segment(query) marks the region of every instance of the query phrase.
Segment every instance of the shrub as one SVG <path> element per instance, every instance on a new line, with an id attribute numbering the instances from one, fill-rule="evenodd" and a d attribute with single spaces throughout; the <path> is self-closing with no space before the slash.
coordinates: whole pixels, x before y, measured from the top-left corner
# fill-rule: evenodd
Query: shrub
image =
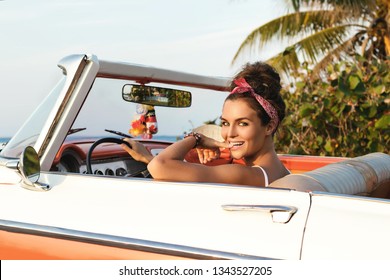
<path id="1" fill-rule="evenodd" d="M 294 74 L 294 82 L 283 88 L 282 92 L 287 108 L 287 113 L 278 134 L 275 138 L 277 151 L 281 153 L 354 157 L 373 152 L 380 152 L 389 153 L 390 95 L 390 60 L 369 62 L 362 57 L 357 57 L 355 62 L 345 61 L 329 65 L 325 77 L 312 80 L 310 70 L 304 67 L 299 73 Z"/>

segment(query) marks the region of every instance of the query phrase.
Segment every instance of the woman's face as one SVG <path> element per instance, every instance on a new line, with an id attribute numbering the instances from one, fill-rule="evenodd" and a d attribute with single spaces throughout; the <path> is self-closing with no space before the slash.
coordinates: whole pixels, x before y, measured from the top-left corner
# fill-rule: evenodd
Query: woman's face
<path id="1" fill-rule="evenodd" d="M 246 161 L 254 161 L 257 157 L 261 155 L 267 133 L 266 128 L 262 123 L 257 114 L 248 104 L 245 100 L 241 99 L 235 100 L 226 100 L 223 107 L 221 120 L 222 124 L 222 137 L 229 143 L 234 146 L 230 149 L 233 158 L 238 159 L 245 158 Z"/>

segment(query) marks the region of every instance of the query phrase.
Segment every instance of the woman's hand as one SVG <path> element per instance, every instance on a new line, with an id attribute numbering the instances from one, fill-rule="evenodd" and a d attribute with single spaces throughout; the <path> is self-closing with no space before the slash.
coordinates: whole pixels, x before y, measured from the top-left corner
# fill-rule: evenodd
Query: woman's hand
<path id="1" fill-rule="evenodd" d="M 212 138 L 207 137 L 201 134 L 200 135 L 200 140 L 198 145 L 196 149 L 200 163 L 205 164 L 219 158 L 221 153 L 220 149 L 229 148 L 228 144 L 224 142 L 220 142 Z"/>
<path id="2" fill-rule="evenodd" d="M 196 148 L 210 149 L 223 148 L 228 148 L 232 147 L 227 143 L 225 142 L 221 142 L 212 138 L 211 138 L 199 133 L 197 133 L 200 137 L 200 139 Z"/>
<path id="3" fill-rule="evenodd" d="M 146 163 L 147 164 L 153 159 L 153 155 L 149 152 L 144 145 L 137 141 L 133 140 L 129 138 L 124 138 L 123 140 L 131 145 L 131 148 L 125 144 L 121 144 L 121 147 L 131 155 L 135 160 Z"/>
<path id="4" fill-rule="evenodd" d="M 208 149 L 196 148 L 197 154 L 198 154 L 198 158 L 200 163 L 205 164 L 219 158 L 220 156 L 220 152 L 219 148 L 212 149 Z"/>

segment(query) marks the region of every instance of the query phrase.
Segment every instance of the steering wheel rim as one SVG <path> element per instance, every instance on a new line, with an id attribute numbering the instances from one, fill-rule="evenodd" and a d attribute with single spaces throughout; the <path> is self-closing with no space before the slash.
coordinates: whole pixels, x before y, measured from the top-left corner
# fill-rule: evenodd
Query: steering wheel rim
<path id="1" fill-rule="evenodd" d="M 87 174 L 93 174 L 92 169 L 91 158 L 93 150 L 99 145 L 103 143 L 108 143 L 123 144 L 130 145 L 130 144 L 122 139 L 111 137 L 105 137 L 107 138 L 102 138 L 94 142 L 89 149 L 88 154 L 87 152 L 86 162 Z M 125 176 L 132 177 L 139 174 L 144 172 L 146 169 L 144 170 L 142 170 L 133 174 L 128 174 Z"/>

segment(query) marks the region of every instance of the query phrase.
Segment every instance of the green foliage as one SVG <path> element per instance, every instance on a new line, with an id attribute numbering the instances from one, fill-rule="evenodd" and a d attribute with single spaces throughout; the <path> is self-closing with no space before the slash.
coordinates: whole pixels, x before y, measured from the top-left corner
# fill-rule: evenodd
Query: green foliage
<path id="1" fill-rule="evenodd" d="M 284 49 L 266 61 L 274 67 L 283 77 L 288 79 L 290 74 L 298 69 L 303 61 L 313 66 L 313 74 L 323 74 L 324 66 L 336 59 L 340 61 L 350 58 L 359 53 L 369 59 L 386 59 L 390 54 L 390 0 L 291 0 L 286 2 L 292 4 L 294 10 L 272 20 L 254 29 L 241 44 L 233 58 L 232 63 L 236 63 L 245 54 L 257 56 L 262 54 L 262 50 L 270 43 L 280 42 Z"/>
<path id="2" fill-rule="evenodd" d="M 302 69 L 294 74 L 295 82 L 284 88 L 282 93 L 287 107 L 287 114 L 275 138 L 277 151 L 281 153 L 354 157 L 373 152 L 379 152 L 390 153 L 390 60 L 378 61 L 369 61 L 359 56 L 355 62 L 342 62 L 328 65 L 326 75 L 319 79 L 313 80 L 310 69 Z"/>

